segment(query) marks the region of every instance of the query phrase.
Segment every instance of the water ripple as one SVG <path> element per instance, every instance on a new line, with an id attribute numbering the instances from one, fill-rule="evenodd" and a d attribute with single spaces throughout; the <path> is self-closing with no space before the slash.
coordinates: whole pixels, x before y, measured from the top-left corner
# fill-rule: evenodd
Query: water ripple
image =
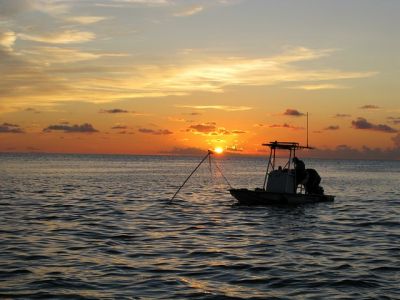
<path id="1" fill-rule="evenodd" d="M 171 204 L 169 200 L 180 184 L 198 162 L 197 158 L 113 156 L 43 155 L 4 155 L 0 156 L 0 168 L 6 171 L 0 175 L 0 298 L 25 299 L 308 299 L 399 299 L 400 265 L 399 178 L 392 175 L 400 172 L 399 162 L 326 161 L 310 160 L 307 164 L 320 170 L 327 191 L 338 196 L 334 203 L 313 204 L 295 207 L 243 207 L 235 205 L 222 178 L 215 173 L 211 179 L 208 168 L 201 169 Z M 261 186 L 265 160 L 256 158 L 228 158 L 221 162 L 226 175 L 234 186 L 250 187 Z"/>

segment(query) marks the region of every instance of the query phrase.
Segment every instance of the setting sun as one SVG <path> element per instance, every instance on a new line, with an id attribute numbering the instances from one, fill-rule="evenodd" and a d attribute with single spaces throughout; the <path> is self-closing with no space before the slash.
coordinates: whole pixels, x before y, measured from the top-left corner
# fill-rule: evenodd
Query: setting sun
<path id="1" fill-rule="evenodd" d="M 215 147 L 214 150 L 215 153 L 219 154 L 223 153 L 223 148 L 221 147 Z"/>

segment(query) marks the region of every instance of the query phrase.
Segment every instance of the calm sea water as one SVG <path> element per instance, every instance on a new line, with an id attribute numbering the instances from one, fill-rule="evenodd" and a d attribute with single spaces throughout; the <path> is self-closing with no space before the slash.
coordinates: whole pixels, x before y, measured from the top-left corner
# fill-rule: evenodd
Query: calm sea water
<path id="1" fill-rule="evenodd" d="M 15 299 L 248 299 L 400 299 L 400 161 L 386 161 L 305 160 L 306 164 L 319 170 L 326 193 L 337 195 L 334 203 L 312 204 L 294 207 L 239 207 L 227 191 L 227 185 L 221 176 L 206 164 L 192 177 L 172 204 L 168 204 L 168 200 L 201 159 L 197 158 L 134 156 L 0 154 L 0 297 Z M 217 161 L 232 186 L 253 188 L 262 185 L 265 165 L 265 158 L 225 158 Z"/>

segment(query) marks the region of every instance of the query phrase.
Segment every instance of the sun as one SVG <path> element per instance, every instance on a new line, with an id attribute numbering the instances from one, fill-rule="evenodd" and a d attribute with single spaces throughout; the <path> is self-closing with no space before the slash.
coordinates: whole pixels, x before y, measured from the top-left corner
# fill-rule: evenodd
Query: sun
<path id="1" fill-rule="evenodd" d="M 222 151 L 224 151 L 222 147 L 215 147 L 214 150 L 215 153 L 220 154 L 224 152 Z"/>

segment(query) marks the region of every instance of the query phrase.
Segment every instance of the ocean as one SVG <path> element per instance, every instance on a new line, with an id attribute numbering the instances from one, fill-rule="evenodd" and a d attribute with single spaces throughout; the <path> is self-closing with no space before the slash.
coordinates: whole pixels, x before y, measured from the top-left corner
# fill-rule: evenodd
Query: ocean
<path id="1" fill-rule="evenodd" d="M 214 167 L 205 162 L 187 183 L 172 203 L 168 201 L 202 157 L 33 154 L 0 154 L 0 298 L 17 299 L 400 299 L 400 161 L 325 160 L 305 159 L 306 167 L 316 168 L 320 174 L 325 192 L 336 196 L 334 203 L 320 203 L 289 207 L 252 207 L 238 206 L 227 191 L 228 185 Z M 223 157 L 215 159 L 232 187 L 256 188 L 262 186 L 267 158 L 235 157 Z"/>

